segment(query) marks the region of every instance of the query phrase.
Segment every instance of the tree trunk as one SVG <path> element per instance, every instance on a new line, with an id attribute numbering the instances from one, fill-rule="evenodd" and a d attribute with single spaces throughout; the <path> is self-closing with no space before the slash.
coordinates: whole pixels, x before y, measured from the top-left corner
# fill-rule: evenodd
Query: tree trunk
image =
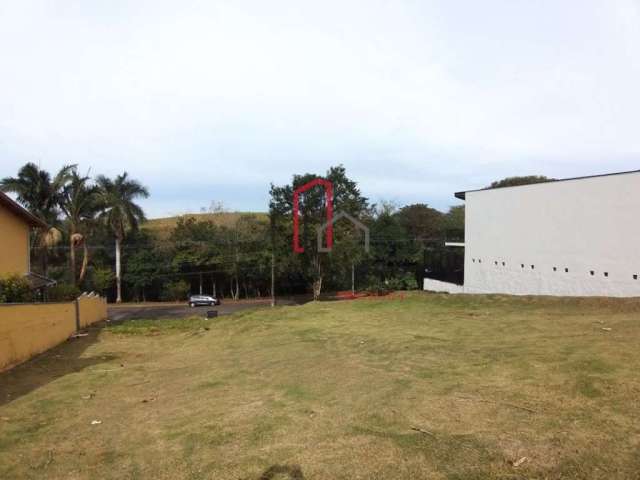
<path id="1" fill-rule="evenodd" d="M 314 259 L 314 265 L 316 272 L 316 277 L 312 284 L 314 300 L 316 301 L 319 300 L 322 288 L 322 283 L 323 277 L 321 260 L 319 256 Z"/>
<path id="2" fill-rule="evenodd" d="M 85 236 L 83 243 L 83 259 L 80 274 L 78 280 L 78 284 L 82 283 L 86 275 L 87 269 L 88 268 L 89 254 L 88 247 L 86 242 L 86 238 Z"/>
<path id="3" fill-rule="evenodd" d="M 70 231 L 70 237 L 69 241 L 70 249 L 70 272 L 71 284 L 76 285 L 76 266 L 75 249 L 73 237 L 75 232 L 72 228 Z"/>
<path id="4" fill-rule="evenodd" d="M 116 263 L 116 284 L 117 292 L 116 303 L 122 303 L 121 278 L 121 251 L 120 238 L 116 237 L 115 245 Z"/>
<path id="5" fill-rule="evenodd" d="M 319 276 L 313 283 L 313 291 L 314 301 L 320 300 L 319 299 L 321 294 L 322 286 L 322 276 Z"/>

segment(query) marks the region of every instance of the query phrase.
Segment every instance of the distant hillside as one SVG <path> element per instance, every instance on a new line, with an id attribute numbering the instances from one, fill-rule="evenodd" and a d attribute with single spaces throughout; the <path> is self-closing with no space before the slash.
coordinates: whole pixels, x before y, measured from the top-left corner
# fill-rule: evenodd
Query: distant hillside
<path id="1" fill-rule="evenodd" d="M 219 213 L 207 213 L 185 214 L 171 217 L 151 219 L 144 223 L 143 228 L 154 234 L 159 238 L 167 238 L 172 230 L 180 219 L 194 218 L 199 221 L 210 221 L 219 226 L 224 226 L 228 227 L 233 226 L 242 215 L 253 215 L 261 220 L 268 221 L 268 214 L 264 212 L 221 212 Z"/>

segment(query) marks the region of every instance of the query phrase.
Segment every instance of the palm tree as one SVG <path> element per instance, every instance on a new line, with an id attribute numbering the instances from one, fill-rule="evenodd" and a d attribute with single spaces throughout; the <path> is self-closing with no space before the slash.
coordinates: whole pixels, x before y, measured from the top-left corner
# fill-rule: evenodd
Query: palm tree
<path id="1" fill-rule="evenodd" d="M 11 192 L 17 195 L 16 200 L 32 213 L 52 228 L 45 232 L 38 232 L 34 243 L 41 249 L 43 274 L 47 275 L 48 265 L 48 250 L 60 240 L 61 234 L 55 227 L 59 224 L 58 209 L 62 191 L 65 186 L 69 181 L 71 173 L 76 165 L 67 165 L 62 167 L 52 180 L 50 174 L 33 163 L 26 163 L 18 172 L 17 177 L 7 177 L 0 180 L 0 189 L 4 192 Z"/>
<path id="2" fill-rule="evenodd" d="M 79 175 L 75 167 L 71 172 L 69 181 L 63 189 L 59 205 L 66 217 L 69 231 L 70 253 L 70 263 L 71 283 L 80 284 L 84 279 L 87 270 L 89 253 L 87 243 L 87 237 L 91 222 L 99 211 L 98 197 L 99 191 L 97 186 L 90 184 L 90 177 Z M 83 261 L 79 276 L 77 276 L 75 248 L 81 245 L 83 246 Z"/>
<path id="3" fill-rule="evenodd" d="M 98 176 L 96 180 L 99 190 L 101 212 L 100 217 L 112 231 L 115 237 L 116 269 L 117 303 L 122 302 L 121 281 L 121 245 L 128 231 L 137 229 L 138 225 L 146 219 L 141 207 L 134 202 L 138 198 L 147 198 L 149 194 L 147 188 L 137 181 L 128 178 L 127 171 L 113 179 L 103 176 Z"/>

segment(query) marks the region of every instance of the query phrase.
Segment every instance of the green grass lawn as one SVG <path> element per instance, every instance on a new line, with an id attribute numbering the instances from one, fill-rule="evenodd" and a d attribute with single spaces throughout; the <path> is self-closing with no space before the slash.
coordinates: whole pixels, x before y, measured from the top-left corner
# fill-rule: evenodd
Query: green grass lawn
<path id="1" fill-rule="evenodd" d="M 640 467 L 640 300 L 521 298 L 501 296 L 452 296 L 417 293 L 406 296 L 262 309 L 212 320 L 138 321 L 93 330 L 89 337 L 71 341 L 24 365 L 0 376 L 0 478 L 68 479 L 128 478 L 171 479 L 453 479 L 616 479 L 637 478 Z"/>

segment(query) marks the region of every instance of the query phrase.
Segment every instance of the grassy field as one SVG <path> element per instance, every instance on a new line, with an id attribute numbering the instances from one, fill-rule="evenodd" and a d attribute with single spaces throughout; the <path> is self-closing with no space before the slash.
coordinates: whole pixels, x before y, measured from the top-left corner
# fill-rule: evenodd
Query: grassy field
<path id="1" fill-rule="evenodd" d="M 636 479 L 640 470 L 640 300 L 520 298 L 497 296 L 414 295 L 256 310 L 214 320 L 137 321 L 95 330 L 5 374 L 0 375 L 0 478 L 99 479 L 342 479 Z"/>

